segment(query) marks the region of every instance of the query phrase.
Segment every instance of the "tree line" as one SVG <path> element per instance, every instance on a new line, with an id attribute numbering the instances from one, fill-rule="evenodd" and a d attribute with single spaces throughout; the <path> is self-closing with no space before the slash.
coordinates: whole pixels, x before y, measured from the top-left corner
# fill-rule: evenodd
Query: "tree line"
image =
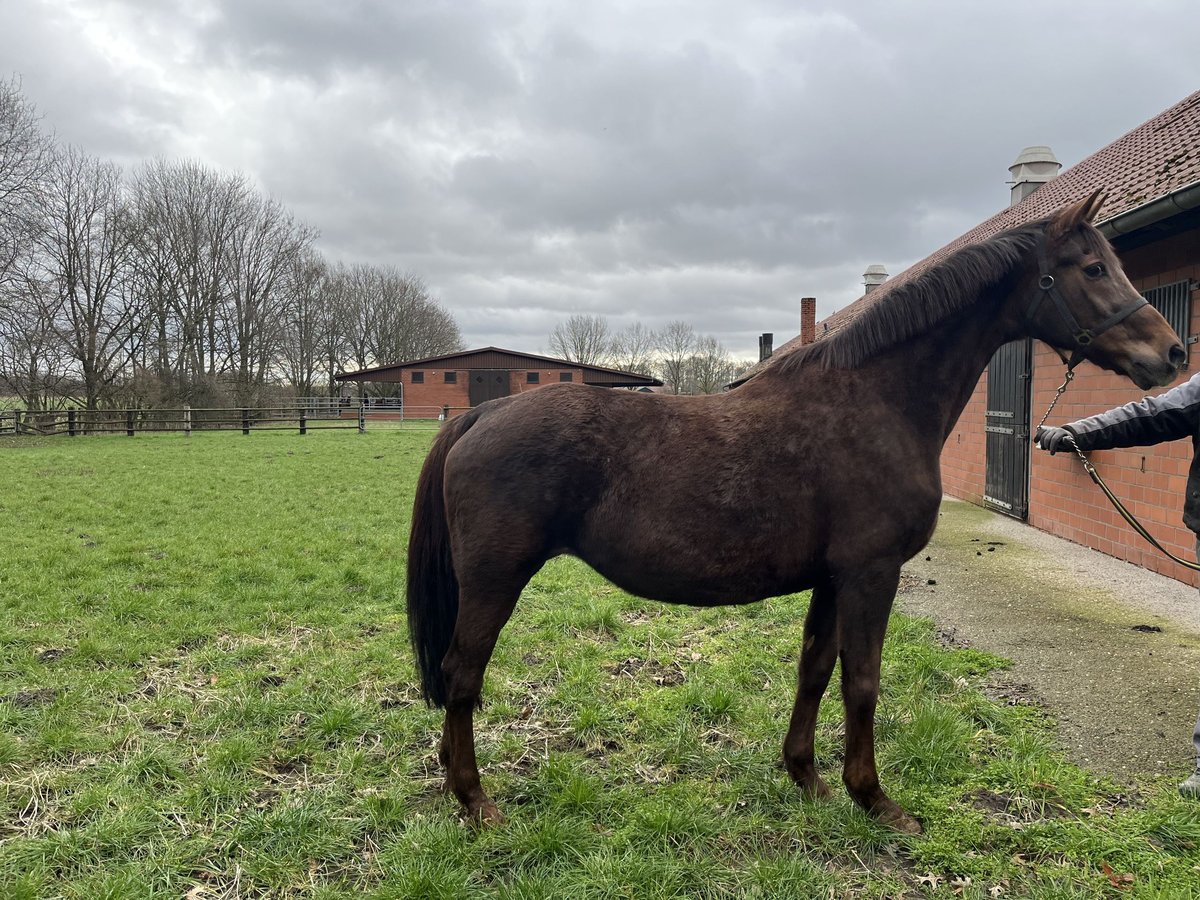
<path id="1" fill-rule="evenodd" d="M 461 350 L 460 328 L 415 275 L 388 267 L 327 261 L 315 247 L 317 232 L 238 173 L 221 172 L 193 161 L 151 160 L 129 173 L 74 146 L 62 146 L 42 130 L 36 112 L 14 79 L 0 83 L 0 396 L 16 397 L 30 411 L 65 407 L 256 406 L 340 390 L 332 377 L 340 371 Z"/>
<path id="2" fill-rule="evenodd" d="M 709 394 L 719 392 L 754 364 L 753 360 L 736 360 L 714 336 L 698 334 L 692 324 L 682 321 L 672 321 L 656 332 L 640 322 L 614 332 L 605 317 L 596 315 L 574 315 L 555 326 L 549 337 L 550 352 L 559 357 L 583 364 L 605 366 L 658 378 L 675 394 Z"/>

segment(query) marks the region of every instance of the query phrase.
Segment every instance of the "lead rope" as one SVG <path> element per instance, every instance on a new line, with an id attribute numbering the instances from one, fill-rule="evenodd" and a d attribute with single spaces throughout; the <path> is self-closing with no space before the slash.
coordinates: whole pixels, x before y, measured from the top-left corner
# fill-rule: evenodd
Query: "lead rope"
<path id="1" fill-rule="evenodd" d="M 1124 505 L 1108 486 L 1089 459 L 1076 443 L 1073 436 L 1068 433 L 1068 441 L 1090 478 L 1101 490 L 1119 514 L 1137 533 L 1169 559 L 1193 571 L 1200 571 L 1200 563 L 1186 560 L 1175 555 L 1160 544 Z M 1041 428 L 1048 418 L 1062 395 L 1073 380 L 1075 372 L 1068 366 L 1065 380 L 1058 388 L 1054 397 L 1037 427 Z"/>

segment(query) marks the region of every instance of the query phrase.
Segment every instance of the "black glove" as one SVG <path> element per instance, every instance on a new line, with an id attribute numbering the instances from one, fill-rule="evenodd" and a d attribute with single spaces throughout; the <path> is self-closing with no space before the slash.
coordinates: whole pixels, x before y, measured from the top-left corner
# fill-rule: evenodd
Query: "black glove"
<path id="1" fill-rule="evenodd" d="M 1039 426 L 1035 435 L 1035 441 L 1038 447 L 1047 451 L 1052 455 L 1061 450 L 1065 451 L 1073 449 L 1075 442 L 1074 435 L 1065 428 L 1049 426 Z"/>

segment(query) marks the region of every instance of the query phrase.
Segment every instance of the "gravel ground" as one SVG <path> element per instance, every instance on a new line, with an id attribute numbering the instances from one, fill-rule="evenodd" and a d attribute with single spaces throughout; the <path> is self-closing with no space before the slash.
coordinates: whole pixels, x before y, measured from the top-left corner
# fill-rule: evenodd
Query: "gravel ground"
<path id="1" fill-rule="evenodd" d="M 975 647 L 1011 659 L 1013 667 L 996 675 L 994 693 L 1013 702 L 1038 702 L 1056 719 L 1062 745 L 1076 763 L 1129 784 L 1150 776 L 1182 777 L 1192 765 L 1191 735 L 1200 702 L 1200 594 L 1184 584 L 1043 533 L 1015 520 L 948 498 L 943 504 L 937 531 L 929 546 L 905 567 L 897 602 L 901 611 L 934 619 L 948 644 Z"/>

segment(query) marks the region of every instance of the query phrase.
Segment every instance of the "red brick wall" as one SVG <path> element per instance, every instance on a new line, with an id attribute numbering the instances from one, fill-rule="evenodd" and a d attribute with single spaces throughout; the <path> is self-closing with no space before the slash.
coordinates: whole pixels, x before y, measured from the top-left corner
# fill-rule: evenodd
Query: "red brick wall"
<path id="1" fill-rule="evenodd" d="M 1087 476 L 1075 456 L 1061 453 L 1053 457 L 1034 449 L 1031 462 L 1029 523 L 1040 529 L 1191 584 L 1200 585 L 1200 577 L 1167 560 L 1130 529 Z M 1099 472 L 1125 504 L 1170 551 L 1185 558 L 1194 558 L 1196 537 L 1181 522 L 1186 477 L 1192 454 L 1191 442 L 1184 440 L 1152 447 L 1098 452 L 1090 455 Z M 944 488 L 948 494 L 980 504 L 984 486 L 985 445 L 983 428 L 986 393 L 986 372 L 945 447 L 942 458 Z M 1122 254 L 1126 270 L 1140 291 L 1188 278 L 1200 280 L 1200 250 L 1194 232 Z M 1067 423 L 1142 397 L 1144 393 L 1122 377 L 1085 363 L 1078 369 L 1076 379 L 1056 407 L 1049 424 Z M 1038 343 L 1034 347 L 1032 398 L 1032 424 L 1041 418 L 1063 378 L 1063 365 L 1048 346 Z M 1200 291 L 1193 291 L 1191 334 L 1200 333 Z M 1200 350 L 1189 346 L 1190 365 L 1179 381 L 1185 380 L 1200 367 Z"/>
<path id="2" fill-rule="evenodd" d="M 424 379 L 422 383 L 412 383 L 413 370 L 400 370 L 404 393 L 405 406 L 414 415 L 419 415 L 428 409 L 431 416 L 436 415 L 445 406 L 450 406 L 452 416 L 470 409 L 469 387 L 472 370 L 457 370 L 457 382 L 449 385 L 445 381 L 445 369 L 430 369 L 421 370 Z M 515 394 L 560 382 L 560 372 L 570 372 L 575 383 L 582 383 L 582 369 L 549 368 L 549 369 L 510 370 L 510 393 Z M 530 385 L 528 378 L 530 372 L 538 373 L 539 383 Z"/>
<path id="3" fill-rule="evenodd" d="M 945 445 L 941 459 L 943 488 L 946 493 L 982 505 L 985 483 L 985 454 L 986 444 L 984 427 L 987 391 L 987 372 L 985 371 Z"/>

